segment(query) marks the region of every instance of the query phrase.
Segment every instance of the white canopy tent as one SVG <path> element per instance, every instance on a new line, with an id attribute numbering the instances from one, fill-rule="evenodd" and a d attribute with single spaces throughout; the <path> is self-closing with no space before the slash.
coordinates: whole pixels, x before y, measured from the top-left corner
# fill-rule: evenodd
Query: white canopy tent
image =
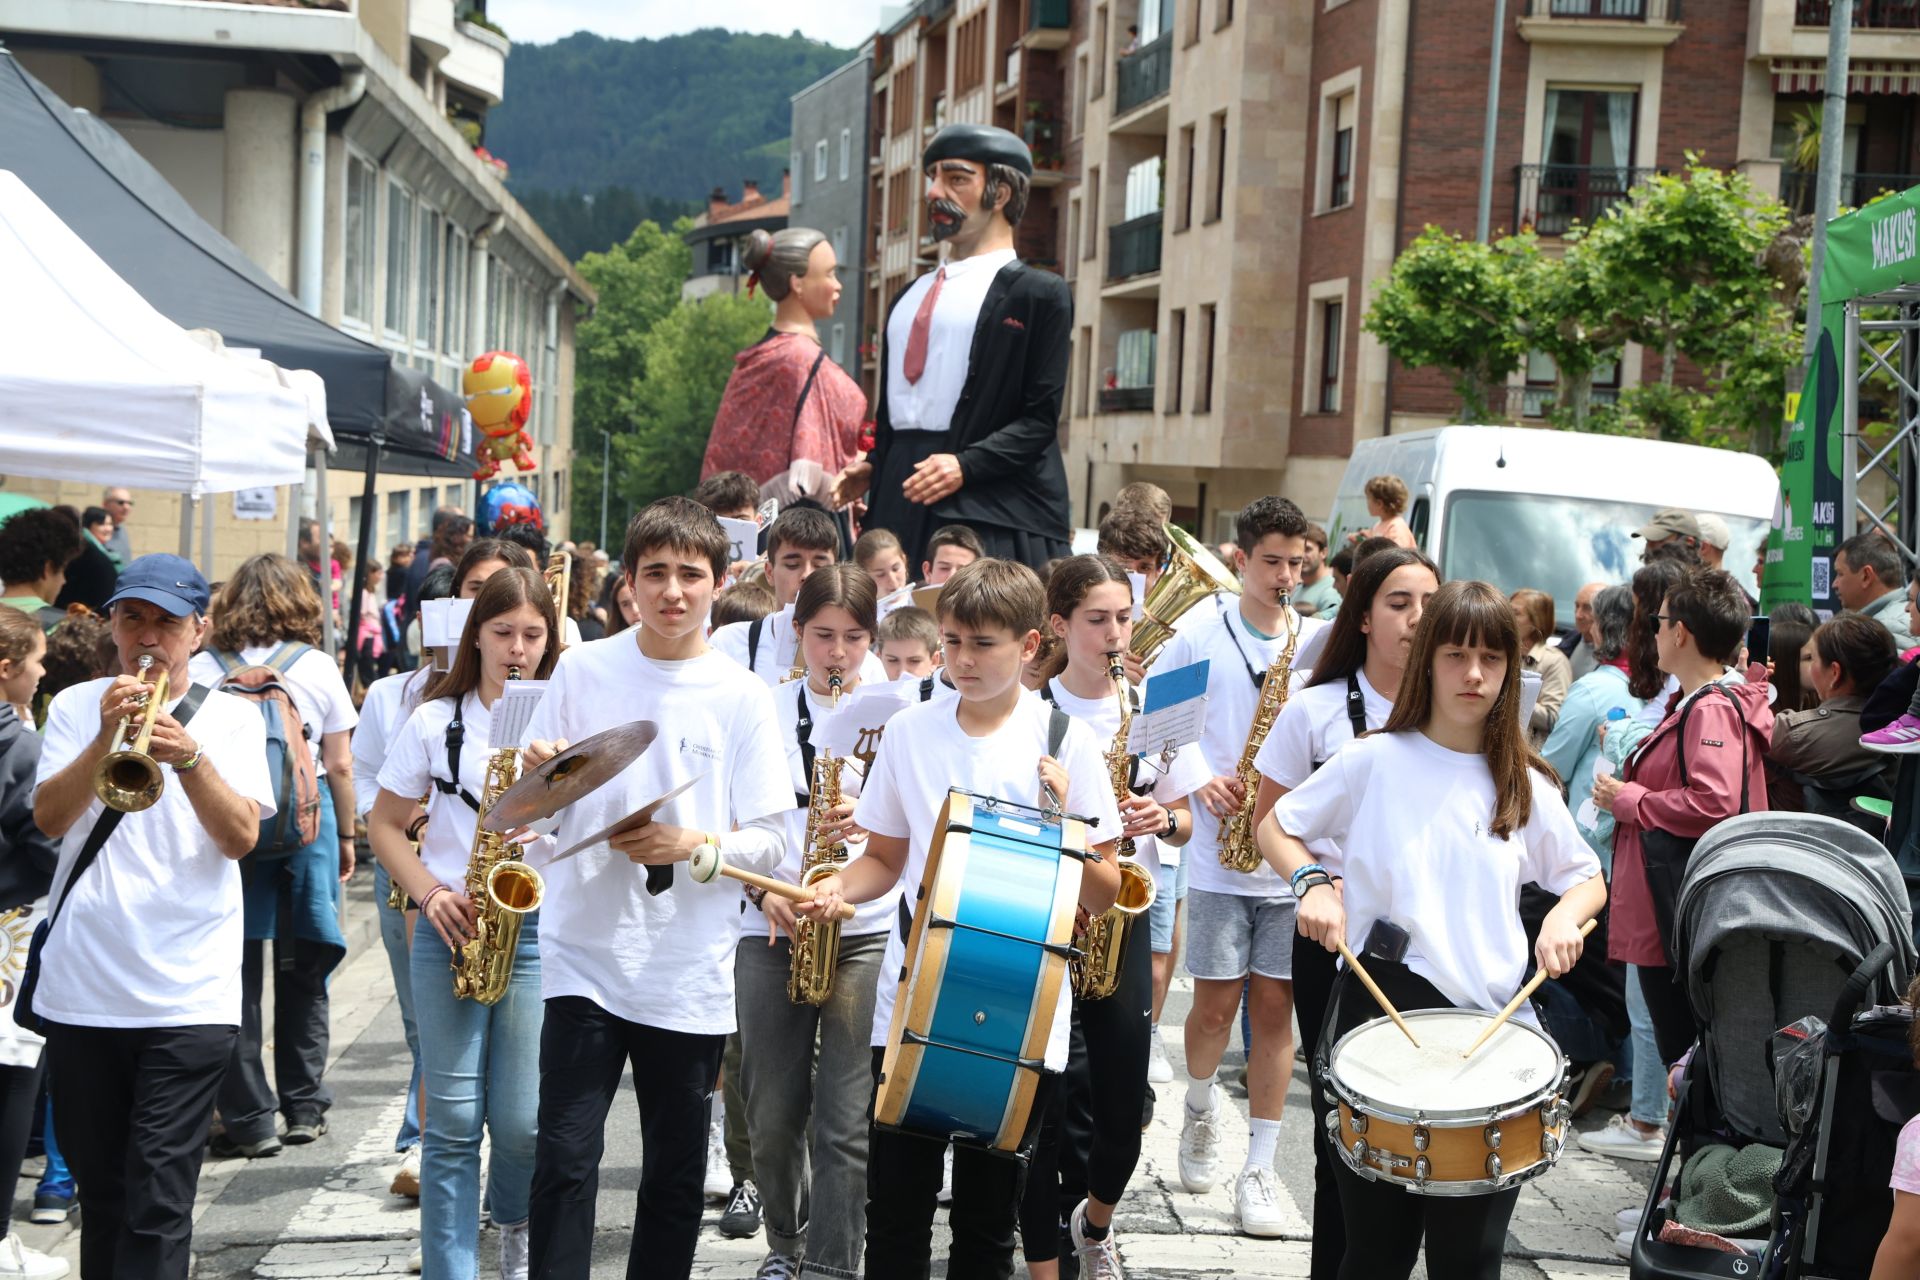
<path id="1" fill-rule="evenodd" d="M 302 483 L 310 425 L 317 416 L 324 432 L 324 392 L 316 411 L 311 385 L 294 375 L 300 386 L 252 367 L 266 362 L 213 351 L 150 306 L 88 247 L 12 172 L 0 169 L 0 279 L 6 282 L 6 306 L 0 309 L 0 470 L 7 474 L 158 489 L 196 497 L 248 488 Z"/>

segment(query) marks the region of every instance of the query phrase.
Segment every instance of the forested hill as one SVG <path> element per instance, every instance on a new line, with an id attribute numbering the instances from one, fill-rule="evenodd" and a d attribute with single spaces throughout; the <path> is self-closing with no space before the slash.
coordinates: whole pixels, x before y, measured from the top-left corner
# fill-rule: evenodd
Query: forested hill
<path id="1" fill-rule="evenodd" d="M 744 177 L 759 180 L 763 190 L 775 191 L 789 153 L 791 95 L 848 61 L 853 54 L 795 35 L 778 36 L 707 29 L 681 35 L 625 42 L 580 32 L 551 44 L 515 45 L 508 60 L 504 101 L 487 118 L 487 148 L 510 165 L 512 189 L 524 199 L 531 193 L 601 192 L 609 188 L 625 189 L 640 201 L 700 202 L 718 184 L 737 200 Z"/>

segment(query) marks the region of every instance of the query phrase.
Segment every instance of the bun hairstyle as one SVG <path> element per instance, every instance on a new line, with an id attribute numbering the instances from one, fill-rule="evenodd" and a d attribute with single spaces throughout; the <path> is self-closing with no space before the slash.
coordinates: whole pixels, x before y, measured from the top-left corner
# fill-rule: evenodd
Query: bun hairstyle
<path id="1" fill-rule="evenodd" d="M 817 229 L 794 227 L 770 234 L 764 229 L 754 230 L 749 239 L 742 258 L 750 271 L 748 290 L 750 297 L 756 286 L 763 287 L 768 297 L 778 303 L 791 294 L 793 281 L 808 274 L 811 252 L 828 238 Z"/>

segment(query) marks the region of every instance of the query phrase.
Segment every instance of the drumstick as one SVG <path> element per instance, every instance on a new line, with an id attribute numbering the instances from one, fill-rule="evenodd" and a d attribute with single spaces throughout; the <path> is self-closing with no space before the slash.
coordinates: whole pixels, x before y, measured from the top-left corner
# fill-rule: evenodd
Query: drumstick
<path id="1" fill-rule="evenodd" d="M 1416 1048 L 1421 1047 L 1419 1042 L 1400 1014 L 1351 951 L 1343 939 L 1337 939 L 1339 954 L 1383 1010 Z"/>
<path id="2" fill-rule="evenodd" d="M 689 871 L 700 884 L 710 882 L 716 874 L 722 874 L 800 905 L 810 905 L 815 897 L 812 890 L 727 865 L 714 846 L 706 845 L 695 851 L 689 860 Z M 843 902 L 835 916 L 842 921 L 851 920 L 855 914 L 854 905 Z"/>
<path id="3" fill-rule="evenodd" d="M 1548 975 L 1543 967 L 1537 970 L 1535 974 L 1480 1035 L 1461 1055 L 1463 1059 L 1468 1058 L 1496 1032 L 1538 988 Z M 1578 934 L 1583 938 L 1590 934 L 1597 924 L 1597 918 L 1588 920 L 1580 929 Z"/>

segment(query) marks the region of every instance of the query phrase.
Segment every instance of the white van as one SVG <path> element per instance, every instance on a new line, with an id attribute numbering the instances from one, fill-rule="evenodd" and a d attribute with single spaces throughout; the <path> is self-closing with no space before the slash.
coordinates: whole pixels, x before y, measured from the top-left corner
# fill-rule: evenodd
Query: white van
<path id="1" fill-rule="evenodd" d="M 1484 579 L 1509 592 L 1527 586 L 1552 594 L 1559 626 L 1571 627 L 1574 596 L 1585 582 L 1627 583 L 1640 562 L 1642 544 L 1630 536 L 1655 511 L 1666 506 L 1721 515 L 1733 533 L 1723 566 L 1757 596 L 1753 567 L 1767 537 L 1778 494 L 1778 475 L 1765 459 L 1746 453 L 1643 439 L 1536 428 L 1456 426 L 1363 440 L 1353 450 L 1327 524 L 1331 550 L 1342 546 L 1350 533 L 1372 526 L 1363 487 L 1373 475 L 1397 474 L 1412 494 L 1405 517 L 1424 551 L 1437 562 L 1445 579 Z"/>

